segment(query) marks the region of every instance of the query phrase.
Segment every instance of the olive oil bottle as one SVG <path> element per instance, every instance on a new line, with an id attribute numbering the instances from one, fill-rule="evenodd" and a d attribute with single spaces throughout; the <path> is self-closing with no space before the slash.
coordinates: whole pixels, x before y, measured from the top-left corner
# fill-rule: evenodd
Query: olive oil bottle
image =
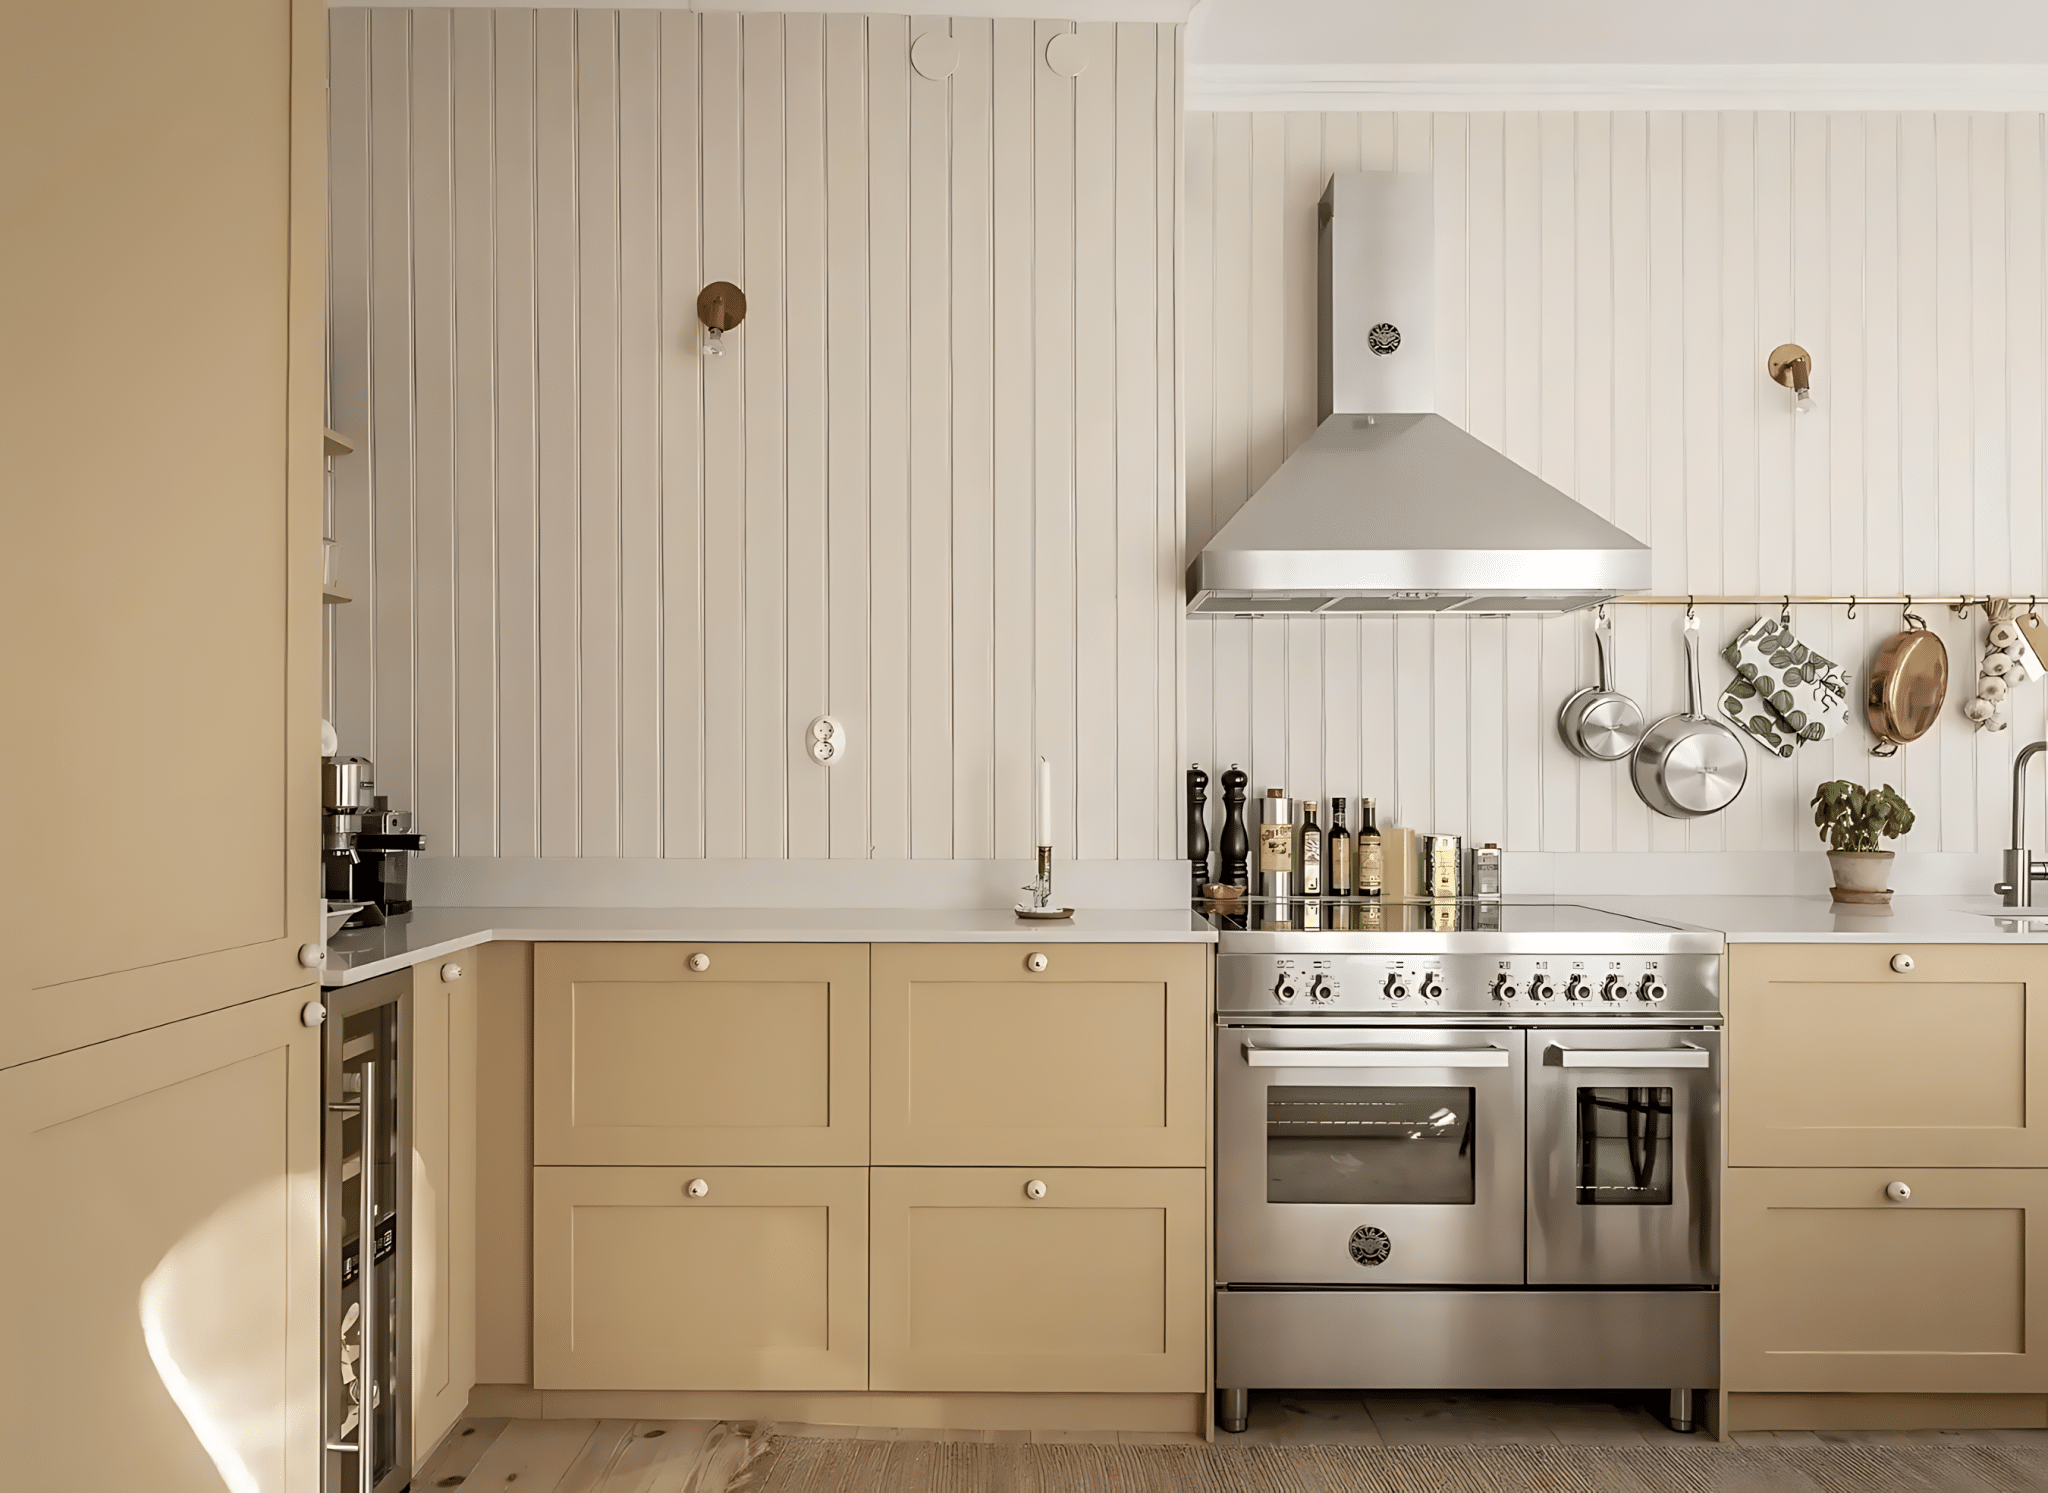
<path id="1" fill-rule="evenodd" d="M 1327 833 L 1325 853 L 1328 873 L 1328 894 L 1334 897 L 1347 897 L 1353 894 L 1353 844 L 1351 835 L 1346 826 L 1346 799 L 1339 797 L 1331 801 L 1331 824 Z"/>
<path id="2" fill-rule="evenodd" d="M 1376 823 L 1376 799 L 1361 798 L 1361 822 L 1356 838 L 1357 880 L 1357 894 L 1366 897 L 1380 897 L 1384 889 L 1384 845 Z"/>

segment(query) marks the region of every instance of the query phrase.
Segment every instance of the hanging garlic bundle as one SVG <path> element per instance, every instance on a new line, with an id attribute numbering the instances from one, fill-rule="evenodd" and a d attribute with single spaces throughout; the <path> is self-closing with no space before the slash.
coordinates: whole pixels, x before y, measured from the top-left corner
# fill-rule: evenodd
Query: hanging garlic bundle
<path id="1" fill-rule="evenodd" d="M 2033 647 L 2021 619 L 2031 613 L 2033 603 L 1996 602 L 1989 609 L 1990 623 L 1980 663 L 1977 694 L 1962 705 L 1963 714 L 1981 730 L 2000 731 L 2010 728 L 2009 697 L 2015 687 L 2047 677 L 2048 672 Z"/>

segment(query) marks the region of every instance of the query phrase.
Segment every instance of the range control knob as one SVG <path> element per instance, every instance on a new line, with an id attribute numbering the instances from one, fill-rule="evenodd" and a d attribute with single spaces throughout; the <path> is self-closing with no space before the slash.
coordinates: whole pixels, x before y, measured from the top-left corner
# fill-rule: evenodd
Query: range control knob
<path id="1" fill-rule="evenodd" d="M 1336 992 L 1325 977 L 1318 975 L 1313 979 L 1309 992 L 1309 999 L 1316 1003 L 1326 1003 L 1335 999 Z"/>
<path id="2" fill-rule="evenodd" d="M 1425 999 L 1441 999 L 1444 991 L 1437 973 L 1432 971 L 1425 971 L 1419 979 L 1418 994 Z"/>
<path id="3" fill-rule="evenodd" d="M 1602 999 L 1609 1001 L 1619 1001 L 1625 999 L 1629 993 L 1627 981 L 1619 975 L 1608 975 L 1601 988 Z"/>
<path id="4" fill-rule="evenodd" d="M 1402 975 L 1395 973 L 1388 976 L 1383 992 L 1386 997 L 1396 1001 L 1405 1000 L 1411 992 Z"/>
<path id="5" fill-rule="evenodd" d="M 1660 977 L 1654 973 L 1644 975 L 1636 991 L 1640 1000 L 1649 1003 L 1662 1002 L 1666 997 L 1668 992 Z"/>
<path id="6" fill-rule="evenodd" d="M 1569 979 L 1565 993 L 1567 1000 L 1575 1002 L 1582 1002 L 1592 999 L 1593 991 L 1591 984 L 1583 977 L 1575 974 Z"/>
<path id="7" fill-rule="evenodd" d="M 1537 975 L 1530 981 L 1529 994 L 1531 999 L 1539 1002 L 1552 1000 L 1557 992 L 1547 975 Z"/>
<path id="8" fill-rule="evenodd" d="M 1277 980 L 1273 993 L 1276 999 L 1282 1002 L 1290 1002 L 1296 998 L 1297 990 L 1291 975 L 1283 972 Z"/>
<path id="9" fill-rule="evenodd" d="M 1492 989 L 1492 995 L 1496 1000 L 1507 1001 L 1514 999 L 1520 994 L 1510 974 L 1502 973 L 1495 978 Z"/>

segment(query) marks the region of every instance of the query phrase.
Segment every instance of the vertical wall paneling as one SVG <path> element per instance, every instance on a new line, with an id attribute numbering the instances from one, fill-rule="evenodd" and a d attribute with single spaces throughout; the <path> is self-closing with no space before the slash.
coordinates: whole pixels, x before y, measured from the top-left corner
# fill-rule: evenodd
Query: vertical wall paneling
<path id="1" fill-rule="evenodd" d="M 1315 310 L 1296 277 L 1310 229 L 1301 207 L 1340 169 L 1433 169 L 1437 183 L 1438 410 L 1650 544 L 1659 592 L 2026 593 L 2043 585 L 2044 336 L 2043 124 L 2040 115 L 1619 113 L 1609 114 L 1220 114 L 1189 117 L 1183 305 L 1189 545 L 1199 545 L 1309 430 L 1295 401 L 1315 339 Z M 1870 760 L 1859 708 L 1846 738 L 1801 748 L 1789 763 L 1752 750 L 1749 786 L 1730 813 L 1684 824 L 1648 814 L 1620 767 L 1578 761 L 1555 738 L 1557 705 L 1593 675 L 1590 620 L 1346 619 L 1317 623 L 1215 619 L 1190 623 L 1187 757 L 1308 796 L 1376 794 L 1385 820 L 1532 851 L 1817 850 L 1804 808 L 1816 782 L 1841 774 L 1897 783 L 1920 811 L 1908 848 L 1981 852 L 2003 843 L 2003 784 L 2015 749 L 2048 726 L 2048 690 L 2020 690 L 2010 732 L 1977 734 L 1959 714 L 1983 625 L 1923 606 L 1920 615 L 1948 641 L 1958 681 L 1937 729 L 1890 764 Z M 1679 611 L 1615 607 L 1619 685 L 1656 718 L 1685 704 Z M 1800 634 L 1856 673 L 1899 624 L 1896 608 L 1799 608 Z M 1803 417 L 1763 372 L 1769 350 L 1789 340 L 1814 352 L 1819 409 Z M 1717 652 L 1758 610 L 1701 609 L 1708 696 L 1728 674 Z M 1252 287 L 1272 284 L 1279 263 L 1280 316 L 1255 317 Z"/>
<path id="2" fill-rule="evenodd" d="M 1054 760 L 1061 854 L 1148 859 L 1176 854 L 1182 688 L 1179 271 L 1182 158 L 1179 27 L 1081 26 L 1088 65 L 1070 80 L 1044 62 L 1044 44 L 1072 23 L 670 10 L 338 10 L 331 11 L 332 421 L 361 440 L 362 457 L 337 463 L 333 522 L 351 603 L 330 617 L 331 709 L 345 751 L 374 758 L 380 789 L 416 812 L 433 854 L 472 857 L 1027 857 L 1034 758 Z M 714 280 L 741 284 L 750 310 L 719 356 L 705 356 L 695 299 Z M 913 39 L 936 29 L 960 45 L 953 73 L 926 79 L 908 63 Z M 805 728 L 828 712 L 848 727 L 846 754 L 829 770 L 810 760 Z M 1285 337 L 1269 324 L 1259 355 L 1277 359 Z"/>

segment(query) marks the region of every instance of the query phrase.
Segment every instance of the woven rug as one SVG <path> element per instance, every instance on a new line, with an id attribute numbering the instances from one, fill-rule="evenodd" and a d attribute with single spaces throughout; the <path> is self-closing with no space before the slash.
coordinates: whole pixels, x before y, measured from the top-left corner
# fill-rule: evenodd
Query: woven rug
<path id="1" fill-rule="evenodd" d="M 1388 1448 L 1337 1446 L 1222 1448 L 1073 1444 L 894 1442 L 778 1437 L 735 1487 L 745 1493 L 1776 1493 L 1776 1489 L 1866 1493 L 1870 1490 L 1935 1490 L 1939 1493 L 2010 1493 L 2048 1489 L 2048 1454 L 2021 1447 L 1847 1444 L 1812 1447 L 1403 1446 Z"/>

